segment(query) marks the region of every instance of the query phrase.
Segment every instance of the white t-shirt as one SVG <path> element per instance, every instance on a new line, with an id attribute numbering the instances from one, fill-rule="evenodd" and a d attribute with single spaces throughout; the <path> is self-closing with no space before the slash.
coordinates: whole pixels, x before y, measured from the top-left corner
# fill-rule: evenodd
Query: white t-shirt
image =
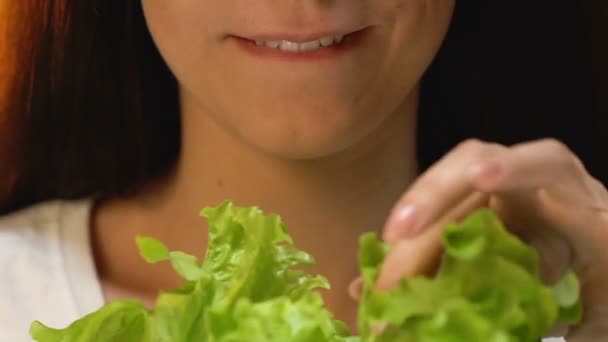
<path id="1" fill-rule="evenodd" d="M 33 320 L 38 320 L 49 326 L 63 328 L 82 316 L 100 308 L 105 303 L 93 260 L 89 236 L 89 219 L 92 200 L 74 201 L 75 202 L 57 201 L 42 203 L 0 218 L 0 342 L 10 342 L 33 341 L 29 335 L 29 327 Z"/>
<path id="2" fill-rule="evenodd" d="M 0 342 L 11 342 L 32 341 L 29 335 L 29 328 L 32 321 L 38 320 L 51 327 L 62 328 L 79 318 L 100 308 L 105 303 L 101 287 L 95 268 L 89 233 L 89 226 L 92 200 L 80 201 L 55 201 L 42 203 L 0 218 Z M 544 339 L 543 342 L 558 342 L 564 339 Z"/>

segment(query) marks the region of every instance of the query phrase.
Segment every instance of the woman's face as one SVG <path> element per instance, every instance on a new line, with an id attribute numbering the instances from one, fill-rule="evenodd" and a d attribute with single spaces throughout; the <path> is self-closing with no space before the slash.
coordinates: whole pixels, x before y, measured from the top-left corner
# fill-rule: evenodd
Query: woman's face
<path id="1" fill-rule="evenodd" d="M 415 89 L 422 75 L 434 57 L 448 28 L 455 0 L 142 0 L 147 23 L 158 48 L 179 82 L 184 106 L 198 108 L 197 115 L 208 115 L 223 128 L 247 144 L 267 153 L 288 158 L 311 158 L 325 156 L 346 148 L 370 134 L 392 115 L 400 115 L 398 109 Z"/>

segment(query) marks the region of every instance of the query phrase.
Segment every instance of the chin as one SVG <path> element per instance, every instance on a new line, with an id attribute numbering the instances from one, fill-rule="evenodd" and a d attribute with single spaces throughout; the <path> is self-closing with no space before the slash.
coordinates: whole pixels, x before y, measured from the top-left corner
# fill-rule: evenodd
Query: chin
<path id="1" fill-rule="evenodd" d="M 310 115 L 311 111 L 302 113 L 300 109 L 299 113 L 294 111 L 288 116 L 282 115 L 281 119 L 269 120 L 267 124 L 249 125 L 245 127 L 240 127 L 239 132 L 240 139 L 262 153 L 278 158 L 294 160 L 308 160 L 329 157 L 351 148 L 371 134 L 382 122 L 379 118 L 352 111 L 326 111 L 322 114 Z"/>
<path id="2" fill-rule="evenodd" d="M 310 160 L 326 158 L 338 154 L 342 151 L 346 150 L 351 146 L 355 144 L 356 140 L 348 137 L 334 137 L 321 139 L 310 137 L 310 139 L 302 139 L 295 143 L 280 144 L 274 143 L 260 143 L 255 145 L 255 148 L 263 153 L 277 158 L 289 160 Z"/>

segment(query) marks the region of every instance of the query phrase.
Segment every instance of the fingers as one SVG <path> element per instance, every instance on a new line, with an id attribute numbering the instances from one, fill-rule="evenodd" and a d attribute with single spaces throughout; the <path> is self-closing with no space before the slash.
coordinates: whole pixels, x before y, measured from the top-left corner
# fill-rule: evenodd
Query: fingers
<path id="1" fill-rule="evenodd" d="M 589 227 L 599 225 L 591 220 L 599 218 L 599 215 L 594 215 L 598 210 L 608 212 L 605 188 L 590 176 L 579 159 L 562 143 L 552 139 L 547 139 L 534 142 L 518 144 L 488 160 L 479 162 L 471 167 L 471 179 L 475 190 L 496 194 L 505 198 L 516 197 L 522 194 L 532 195 L 536 205 L 530 209 L 545 220 L 547 226 L 566 237 L 582 253 L 580 246 L 589 246 L 588 242 L 593 232 Z M 491 177 L 483 176 L 484 170 L 489 168 L 497 171 Z"/>
<path id="2" fill-rule="evenodd" d="M 589 176 L 581 162 L 564 144 L 552 139 L 547 139 L 516 145 L 510 148 L 499 145 L 470 140 L 460 145 L 432 167 L 416 181 L 398 202 L 387 221 L 384 232 L 384 239 L 390 243 L 396 243 L 399 239 L 414 237 L 422 231 L 447 209 L 457 204 L 462 198 L 475 191 L 515 198 L 525 195 L 536 201 L 535 195 L 552 197 L 552 200 L 566 209 L 570 206 L 576 207 L 583 206 L 598 208 L 598 203 L 606 203 L 607 193 Z M 553 211 L 557 210 L 561 213 L 554 213 L 555 218 L 565 222 L 565 215 L 573 210 L 562 210 L 554 205 Z"/>
<path id="3" fill-rule="evenodd" d="M 585 182 L 586 172 L 580 160 L 562 143 L 552 139 L 545 139 L 534 142 L 519 144 L 498 153 L 493 157 L 487 160 L 482 160 L 470 166 L 469 172 L 474 188 L 481 191 L 497 193 L 543 188 L 564 200 L 571 202 L 580 200 L 584 197 L 589 198 L 590 192 Z"/>
<path id="4" fill-rule="evenodd" d="M 586 324 L 568 334 L 575 340 L 585 341 L 608 331 L 608 305 L 601 294 L 608 280 L 605 270 L 608 260 L 608 192 L 602 184 L 589 175 L 582 163 L 564 144 L 552 139 L 546 139 L 507 147 L 473 140 L 460 145 L 421 176 L 401 198 L 387 221 L 383 238 L 393 246 L 383 265 L 376 286 L 377 290 L 388 290 L 398 285 L 402 278 L 419 274 L 427 274 L 435 269 L 441 253 L 441 233 L 444 226 L 451 221 L 460 220 L 478 208 L 491 205 L 507 223 L 522 223 L 522 236 L 528 234 L 528 242 L 539 250 L 544 269 L 543 278 L 551 282 L 560 277 L 566 269 L 575 269 L 583 281 Z"/>
<path id="5" fill-rule="evenodd" d="M 477 192 L 470 195 L 457 206 L 448 211 L 441 217 L 428 229 L 423 233 L 414 239 L 403 239 L 396 243 L 392 248 L 384 263 L 376 286 L 378 290 L 387 290 L 397 285 L 402 278 L 418 274 L 427 274 L 435 270 L 440 258 L 441 250 L 441 233 L 444 226 L 449 223 L 462 220 L 471 212 L 478 208 L 486 206 L 488 202 L 488 196 Z"/>
<path id="6" fill-rule="evenodd" d="M 449 209 L 474 191 L 472 183 L 466 173 L 470 165 L 477 162 L 491 157 L 508 149 L 502 145 L 485 143 L 478 140 L 468 140 L 460 144 L 423 174 L 410 188 L 395 206 L 386 224 L 384 232 L 384 239 L 391 244 L 404 237 L 411 237 L 416 235 L 429 224 L 433 223 Z"/>
<path id="7" fill-rule="evenodd" d="M 588 239 L 589 232 L 581 232 L 580 210 L 571 209 L 583 206 L 598 208 L 596 202 L 601 204 L 607 195 L 604 189 L 598 190 L 598 186 L 588 174 L 579 159 L 564 145 L 556 140 L 546 139 L 509 147 L 470 140 L 458 146 L 421 176 L 410 188 L 398 202 L 387 221 L 384 232 L 384 239 L 393 245 L 393 251 L 383 267 L 391 272 L 382 272 L 379 288 L 395 285 L 402 276 L 428 271 L 439 253 L 441 227 L 445 225 L 444 214 L 452 209 L 462 207 L 463 200 L 478 192 L 491 196 L 493 203 L 507 203 L 509 208 L 515 208 L 517 203 L 529 203 L 529 208 L 519 208 L 512 216 L 536 215 L 544 218 L 571 242 L 580 245 L 582 240 Z M 478 205 L 465 212 L 462 217 L 474 210 Z"/>

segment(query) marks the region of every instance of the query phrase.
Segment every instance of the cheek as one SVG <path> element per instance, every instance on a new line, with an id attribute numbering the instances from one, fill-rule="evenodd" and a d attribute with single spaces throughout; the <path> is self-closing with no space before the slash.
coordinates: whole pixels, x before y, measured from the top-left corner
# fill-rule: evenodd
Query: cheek
<path id="1" fill-rule="evenodd" d="M 417 86 L 424 73 L 429 67 L 441 45 L 450 24 L 454 8 L 454 0 L 386 0 L 391 6 L 384 7 L 392 9 L 386 12 L 387 22 L 391 22 L 391 37 L 388 42 L 386 62 L 383 72 L 386 78 L 384 88 L 389 92 L 388 97 L 396 99 L 410 92 L 412 88 Z"/>
<path id="2" fill-rule="evenodd" d="M 153 39 L 165 61 L 181 82 L 180 76 L 193 66 L 199 58 L 207 53 L 210 39 L 213 35 L 213 24 L 207 17 L 209 12 L 216 9 L 210 8 L 209 1 L 191 1 L 177 0 L 171 1 L 143 0 L 142 4 L 147 25 Z"/>
<path id="3" fill-rule="evenodd" d="M 386 14 L 393 17 L 389 20 L 393 23 L 391 39 L 387 59 L 392 62 L 387 67 L 393 71 L 399 71 L 399 78 L 412 84 L 412 79 L 418 80 L 431 62 L 441 45 L 449 26 L 454 7 L 454 0 L 392 0 L 393 10 Z"/>
<path id="4" fill-rule="evenodd" d="M 232 7 L 226 3 L 230 0 L 217 1 L 187 0 L 160 1 L 155 0 L 141 0 L 147 25 L 155 44 L 164 60 L 178 81 L 182 99 L 187 98 L 196 98 L 197 105 L 207 112 L 215 114 L 214 118 L 227 125 L 231 121 L 229 113 L 239 112 L 225 108 L 237 106 L 240 101 L 236 101 L 236 94 L 243 98 L 248 98 L 248 88 L 238 89 L 239 73 L 233 68 L 228 68 L 227 56 L 222 56 L 219 48 L 222 44 L 223 34 L 222 28 L 229 27 L 231 18 L 229 11 Z"/>

